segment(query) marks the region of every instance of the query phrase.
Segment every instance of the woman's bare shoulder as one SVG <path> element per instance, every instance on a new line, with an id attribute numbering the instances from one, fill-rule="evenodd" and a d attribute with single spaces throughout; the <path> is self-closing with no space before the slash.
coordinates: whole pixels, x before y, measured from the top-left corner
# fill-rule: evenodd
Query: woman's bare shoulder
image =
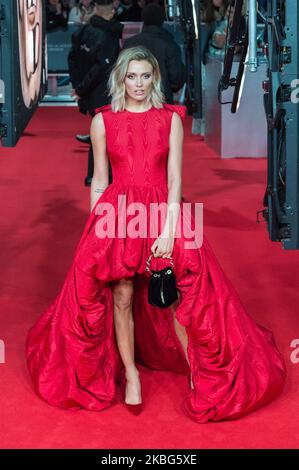
<path id="1" fill-rule="evenodd" d="M 103 116 L 102 112 L 99 112 L 92 118 L 91 127 L 94 128 L 99 131 L 105 131 L 104 119 Z"/>
<path id="2" fill-rule="evenodd" d="M 176 114 L 180 117 L 182 122 L 184 122 L 186 117 L 187 109 L 185 105 L 179 104 L 172 104 L 164 103 L 164 108 L 170 112 L 170 114 Z"/>
<path id="3" fill-rule="evenodd" d="M 106 133 L 105 129 L 105 125 L 102 113 L 100 112 L 99 112 L 92 118 L 90 130 L 90 135 L 93 142 L 96 138 L 97 139 L 105 137 Z"/>
<path id="4" fill-rule="evenodd" d="M 176 134 L 176 133 L 181 131 L 184 129 L 182 119 L 180 115 L 180 114 L 175 111 L 172 113 L 171 126 L 171 131 Z"/>

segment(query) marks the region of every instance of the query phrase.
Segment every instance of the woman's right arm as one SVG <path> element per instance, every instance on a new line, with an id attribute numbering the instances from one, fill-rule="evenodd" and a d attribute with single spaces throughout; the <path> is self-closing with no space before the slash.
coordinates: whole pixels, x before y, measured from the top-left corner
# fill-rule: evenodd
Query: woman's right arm
<path id="1" fill-rule="evenodd" d="M 93 176 L 91 184 L 91 188 L 90 207 L 91 211 L 92 211 L 96 203 L 102 194 L 109 184 L 109 162 L 108 157 L 106 151 L 106 142 L 105 127 L 102 115 L 102 113 L 98 113 L 93 117 L 90 130 L 90 135 L 93 149 L 94 163 L 94 169 Z"/>

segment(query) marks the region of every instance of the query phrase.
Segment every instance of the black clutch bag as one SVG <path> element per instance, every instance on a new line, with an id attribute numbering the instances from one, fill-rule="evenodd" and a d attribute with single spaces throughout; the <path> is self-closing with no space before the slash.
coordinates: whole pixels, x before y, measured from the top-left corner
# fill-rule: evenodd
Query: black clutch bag
<path id="1" fill-rule="evenodd" d="M 149 281 L 148 296 L 148 301 L 151 305 L 156 306 L 162 308 L 166 308 L 170 306 L 174 301 L 178 299 L 178 295 L 177 291 L 175 275 L 173 269 L 173 258 L 169 258 L 171 265 L 164 268 L 160 270 L 151 270 L 150 265 L 151 259 L 153 255 L 151 254 L 148 259 L 146 263 L 146 270 L 150 275 Z"/>

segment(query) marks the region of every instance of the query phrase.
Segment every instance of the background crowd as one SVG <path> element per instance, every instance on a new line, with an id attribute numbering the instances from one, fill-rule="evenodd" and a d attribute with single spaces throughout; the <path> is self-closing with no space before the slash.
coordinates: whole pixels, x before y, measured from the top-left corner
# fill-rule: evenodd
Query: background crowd
<path id="1" fill-rule="evenodd" d="M 92 0 L 47 0 L 47 29 L 50 30 L 57 27 L 64 26 L 69 22 L 82 23 L 88 22 L 93 14 L 96 1 Z M 141 16 L 142 10 L 147 4 L 152 3 L 159 4 L 164 7 L 164 0 L 114 0 L 113 3 L 115 13 L 113 17 L 119 21 L 141 21 Z"/>
<path id="2" fill-rule="evenodd" d="M 169 31 L 162 26 L 167 17 L 166 2 L 161 0 L 47 0 L 46 18 L 48 31 L 66 27 L 69 22 L 83 24 L 72 37 L 72 48 L 69 55 L 69 64 L 70 80 L 73 87 L 72 94 L 78 102 L 80 112 L 94 116 L 96 108 L 109 103 L 110 99 L 107 93 L 107 85 L 110 71 L 118 56 L 125 22 L 137 21 L 143 23 L 141 32 L 124 40 L 121 47 L 144 46 L 152 52 L 158 61 L 161 73 L 163 94 L 167 103 L 173 103 L 173 94 L 181 89 L 187 80 L 187 71 L 184 64 L 182 51 Z M 201 20 L 209 26 L 205 51 L 214 56 L 223 57 L 226 43 L 234 11 L 234 0 L 204 0 L 200 3 L 201 9 Z M 89 136 L 76 135 L 79 140 L 90 144 L 87 175 L 85 179 L 85 184 L 90 185 L 93 174 L 93 154 Z M 259 6 L 263 12 L 267 2 L 259 0 Z M 112 181 L 111 168 L 109 168 L 109 180 Z M 246 13 L 246 0 L 244 6 L 244 16 Z M 203 65 L 203 83 L 205 73 Z"/>

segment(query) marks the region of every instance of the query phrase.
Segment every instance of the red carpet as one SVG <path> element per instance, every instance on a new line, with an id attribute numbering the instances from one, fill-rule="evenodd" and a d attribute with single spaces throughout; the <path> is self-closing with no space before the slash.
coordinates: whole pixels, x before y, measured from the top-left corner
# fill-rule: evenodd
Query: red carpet
<path id="1" fill-rule="evenodd" d="M 120 403 L 101 412 L 76 411 L 72 412 L 55 408 L 42 401 L 33 391 L 24 360 L 25 334 L 39 315 L 52 301 L 61 287 L 89 213 L 89 189 L 83 186 L 87 163 L 87 146 L 78 143 L 74 138 L 75 133 L 88 131 L 89 119 L 79 114 L 75 108 L 41 108 L 34 117 L 16 149 L 0 149 L 1 221 L 1 289 L 0 338 L 5 344 L 5 363 L 0 364 L 0 417 L 1 423 L 0 448 L 264 448 L 299 448 L 299 405 L 298 401 L 299 365 L 291 362 L 291 341 L 299 337 L 298 290 L 298 273 L 299 251 L 284 251 L 279 243 L 270 242 L 265 224 L 256 224 L 256 211 L 261 208 L 266 181 L 266 159 L 233 159 L 223 161 L 197 137 L 191 135 L 191 119 L 186 120 L 183 189 L 184 198 L 204 203 L 204 225 L 205 233 L 224 269 L 236 288 L 248 312 L 260 323 L 274 332 L 278 347 L 284 354 L 288 370 L 287 383 L 283 394 L 270 404 L 239 420 L 201 425 L 190 420 L 183 412 L 181 406 L 188 385 L 186 377 L 168 372 L 159 372 L 140 367 L 145 407 L 141 416 L 133 417 Z"/>

